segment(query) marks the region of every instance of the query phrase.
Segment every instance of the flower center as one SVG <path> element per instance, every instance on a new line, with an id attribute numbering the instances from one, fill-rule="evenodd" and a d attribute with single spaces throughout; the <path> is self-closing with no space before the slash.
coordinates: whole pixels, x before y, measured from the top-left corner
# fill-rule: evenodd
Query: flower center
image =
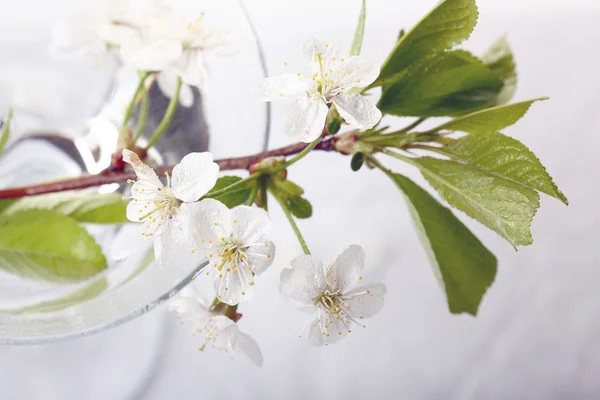
<path id="1" fill-rule="evenodd" d="M 163 222 L 174 217 L 177 213 L 179 207 L 182 203 L 182 201 L 176 198 L 169 186 L 165 186 L 162 188 L 158 188 L 158 195 L 148 204 L 144 208 L 150 207 L 151 209 L 140 216 L 139 221 L 144 223 L 146 230 L 145 236 L 151 236 L 161 227 Z"/>
<path id="2" fill-rule="evenodd" d="M 230 263 L 233 274 L 237 273 L 237 269 L 239 265 L 247 263 L 248 258 L 245 254 L 246 247 L 236 241 L 231 236 L 228 238 L 222 237 L 218 247 L 218 255 L 220 262 L 217 266 L 218 271 L 222 271 L 224 266 Z"/>
<path id="3" fill-rule="evenodd" d="M 316 304 L 320 304 L 324 306 L 327 311 L 331 314 L 337 314 L 341 311 L 339 295 L 341 294 L 341 290 L 333 291 L 327 288 L 316 301 Z"/>

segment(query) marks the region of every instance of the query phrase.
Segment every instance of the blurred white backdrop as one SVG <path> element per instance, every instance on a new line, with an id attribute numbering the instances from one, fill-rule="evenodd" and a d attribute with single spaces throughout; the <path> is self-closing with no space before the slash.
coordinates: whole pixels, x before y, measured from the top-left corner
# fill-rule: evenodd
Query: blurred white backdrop
<path id="1" fill-rule="evenodd" d="M 480 21 L 466 47 L 479 54 L 500 35 L 507 35 L 515 53 L 519 72 L 518 101 L 546 95 L 552 100 L 535 105 L 522 121 L 505 131 L 534 150 L 571 202 L 569 208 L 546 196 L 533 224 L 534 244 L 517 252 L 495 234 L 460 215 L 499 259 L 499 274 L 481 305 L 478 317 L 450 315 L 410 221 L 403 199 L 386 177 L 375 171 L 350 172 L 348 157 L 316 153 L 289 171 L 289 177 L 303 186 L 315 209 L 313 219 L 299 222 L 313 253 L 329 260 L 350 243 L 362 244 L 368 254 L 366 280 L 386 282 L 388 293 L 383 311 L 338 345 L 315 349 L 298 336 L 307 315 L 292 309 L 278 293 L 279 272 L 300 250 L 280 211 L 273 207 L 272 215 L 277 227 L 278 252 L 275 265 L 260 281 L 255 301 L 242 306 L 241 328 L 255 338 L 262 347 L 265 363 L 260 370 L 241 356 L 232 361 L 221 352 L 198 352 L 199 340 L 161 308 L 125 326 L 97 336 L 60 344 L 25 348 L 0 348 L 0 399 L 193 399 L 197 398 L 268 399 L 358 399 L 375 397 L 388 399 L 600 399 L 600 266 L 597 245 L 600 234 L 599 179 L 600 115 L 597 111 L 600 95 L 600 28 L 600 3 L 596 0 L 479 0 Z M 264 45 L 270 70 L 273 74 L 283 71 L 283 62 L 302 68 L 299 45 L 312 35 L 345 46 L 350 45 L 360 0 L 246 0 Z M 433 6 L 436 0 L 370 0 L 363 55 L 377 62 L 383 61 L 401 28 L 409 28 Z M 280 131 L 286 104 L 274 104 L 272 147 L 290 143 Z M 409 166 L 387 162 L 422 184 L 423 180 Z M 137 348 L 121 348 L 120 341 L 133 337 L 140 338 Z M 163 340 L 155 340 L 156 329 L 164 329 Z M 52 3 L 40 0 L 40 7 L 50 7 Z"/>

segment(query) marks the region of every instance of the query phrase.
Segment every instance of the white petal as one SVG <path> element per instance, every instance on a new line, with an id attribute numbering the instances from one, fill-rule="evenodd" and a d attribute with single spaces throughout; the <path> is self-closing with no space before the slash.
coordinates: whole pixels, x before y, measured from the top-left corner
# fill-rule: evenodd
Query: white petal
<path id="1" fill-rule="evenodd" d="M 319 323 L 316 318 L 311 324 L 309 334 L 309 340 L 312 345 L 317 346 L 324 346 L 325 342 L 325 336 L 321 330 Z"/>
<path id="2" fill-rule="evenodd" d="M 351 288 L 362 278 L 361 275 L 364 268 L 365 258 L 366 256 L 364 251 L 361 246 L 353 245 L 347 248 L 341 253 L 327 270 L 327 280 L 329 285 L 335 290 L 340 290 L 345 291 Z"/>
<path id="3" fill-rule="evenodd" d="M 276 251 L 275 244 L 271 241 L 267 241 L 263 244 L 261 243 L 252 246 L 247 249 L 245 253 L 248 258 L 248 265 L 250 265 L 253 273 L 257 275 L 261 275 L 272 264 L 274 260 Z"/>
<path id="4" fill-rule="evenodd" d="M 180 104 L 183 106 L 188 108 L 193 106 L 194 100 L 194 95 L 192 89 L 189 85 L 185 84 L 182 84 L 180 91 L 179 100 Z"/>
<path id="5" fill-rule="evenodd" d="M 324 59 L 332 57 L 333 53 L 337 53 L 337 50 L 332 46 L 328 44 L 322 42 L 314 38 L 312 38 L 305 42 L 302 46 L 302 54 L 309 60 L 313 62 L 317 61 L 316 54 L 321 54 L 321 57 Z"/>
<path id="6" fill-rule="evenodd" d="M 142 217 L 156 206 L 150 201 L 139 201 L 131 200 L 127 205 L 126 211 L 126 215 L 129 220 L 133 222 L 142 222 L 140 217 Z"/>
<path id="7" fill-rule="evenodd" d="M 121 54 L 125 63 L 140 71 L 161 71 L 167 68 L 177 61 L 182 54 L 183 50 L 181 43 L 179 41 L 163 39 L 149 42 L 135 41 L 129 41 L 121 45 Z"/>
<path id="8" fill-rule="evenodd" d="M 286 115 L 284 126 L 284 131 L 295 139 L 307 143 L 313 142 L 322 134 L 328 113 L 328 106 L 320 99 L 314 99 L 310 97 L 304 97 L 295 100 L 290 107 Z"/>
<path id="9" fill-rule="evenodd" d="M 163 186 L 160 180 L 156 174 L 153 169 L 143 163 L 139 158 L 137 154 L 129 150 L 125 149 L 122 152 L 123 161 L 131 165 L 139 178 L 147 180 L 158 188 Z"/>
<path id="10" fill-rule="evenodd" d="M 381 111 L 369 100 L 365 97 L 357 93 L 351 94 L 341 94 L 332 98 L 332 100 L 343 119 L 349 124 L 360 129 L 370 129 L 378 123 L 382 116 Z"/>
<path id="11" fill-rule="evenodd" d="M 384 304 L 384 296 L 387 291 L 385 285 L 379 283 L 375 283 L 362 286 L 355 289 L 344 294 L 343 299 L 345 306 L 343 306 L 347 314 L 355 319 L 366 318 L 372 317 L 380 311 Z"/>
<path id="12" fill-rule="evenodd" d="M 205 199 L 201 201 L 193 203 L 184 203 L 180 206 L 179 211 L 178 220 L 180 221 L 183 232 L 192 240 L 194 249 L 207 249 L 211 247 L 211 241 L 216 244 L 220 237 L 228 237 L 231 233 L 231 227 L 232 221 L 231 212 L 225 205 L 218 201 L 213 199 Z"/>
<path id="13" fill-rule="evenodd" d="M 213 188 L 218 178 L 219 166 L 213 160 L 213 154 L 206 152 L 200 153 L 191 153 L 185 156 L 173 169 L 171 183 L 171 187 L 176 198 L 185 202 L 191 202 L 197 200 Z"/>
<path id="14" fill-rule="evenodd" d="M 99 38 L 108 44 L 116 46 L 120 46 L 132 41 L 140 40 L 140 36 L 137 30 L 127 26 L 111 24 L 107 24 L 100 27 L 96 32 Z"/>
<path id="15" fill-rule="evenodd" d="M 181 316 L 185 316 L 204 317 L 210 314 L 206 306 L 196 291 L 189 285 L 180 291 L 178 295 L 169 301 L 168 306 L 169 306 L 169 310 L 175 312 Z"/>
<path id="16" fill-rule="evenodd" d="M 318 346 L 322 346 L 326 344 L 335 344 L 346 336 L 350 331 L 349 326 L 350 328 L 351 321 L 343 317 L 345 316 L 335 316 L 328 313 L 321 309 L 320 309 L 315 320 L 311 325 L 309 337 L 311 344 Z"/>
<path id="17" fill-rule="evenodd" d="M 233 220 L 237 221 L 232 224 L 232 231 L 234 239 L 245 245 L 264 243 L 271 238 L 273 224 L 268 213 L 262 209 L 257 207 L 243 206 L 234 207 L 231 211 Z"/>
<path id="18" fill-rule="evenodd" d="M 171 234 L 162 234 L 154 238 L 154 250 L 155 258 L 157 262 L 159 267 L 167 267 L 170 261 L 176 256 L 177 248 L 177 244 Z"/>
<path id="19" fill-rule="evenodd" d="M 293 259 L 291 263 L 292 269 L 284 269 L 281 274 L 280 287 L 280 292 L 290 298 L 303 304 L 310 305 L 314 303 L 314 299 L 321 295 L 325 289 L 326 283 L 322 262 L 316 257 L 309 255 L 303 255 Z"/>
<path id="20" fill-rule="evenodd" d="M 375 81 L 379 75 L 380 71 L 376 66 L 365 61 L 362 57 L 356 56 L 351 56 L 353 57 L 345 58 L 344 62 L 339 66 L 341 74 L 345 81 L 349 82 L 349 87 L 357 87 L 361 88 L 369 85 Z"/>
<path id="21" fill-rule="evenodd" d="M 232 341 L 232 346 L 235 351 L 238 351 L 246 355 L 250 359 L 252 363 L 259 367 L 263 366 L 263 357 L 260 348 L 257 343 L 253 338 L 246 334 L 240 331 L 234 338 Z"/>
<path id="22" fill-rule="evenodd" d="M 175 94 L 178 76 L 172 67 L 164 71 L 158 75 L 157 81 L 158 85 L 162 92 L 166 97 L 171 98 Z M 180 90 L 179 99 L 179 103 L 183 106 L 188 108 L 192 106 L 194 102 L 194 95 L 192 90 L 190 86 L 186 84 L 182 84 Z"/>
<path id="23" fill-rule="evenodd" d="M 205 68 L 201 51 L 197 50 L 185 50 L 179 60 L 174 66 L 174 69 L 181 78 L 184 83 L 191 86 L 201 87 L 206 79 L 208 74 L 206 68 Z"/>
<path id="24" fill-rule="evenodd" d="M 261 83 L 259 88 L 261 99 L 265 101 L 271 101 L 288 98 L 297 95 L 305 93 L 309 90 L 309 85 L 304 78 L 295 74 L 286 74 L 278 76 L 265 78 Z"/>

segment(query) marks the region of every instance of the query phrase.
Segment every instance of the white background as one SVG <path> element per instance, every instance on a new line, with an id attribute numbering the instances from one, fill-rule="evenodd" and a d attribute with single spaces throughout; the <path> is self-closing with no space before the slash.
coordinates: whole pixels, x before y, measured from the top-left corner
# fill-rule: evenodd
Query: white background
<path id="1" fill-rule="evenodd" d="M 600 57 L 600 5 L 596 0 L 560 1 L 479 0 L 480 20 L 472 39 L 464 46 L 479 54 L 499 36 L 507 34 L 516 55 L 520 79 L 517 100 L 550 95 L 552 100 L 535 105 L 522 121 L 504 132 L 521 140 L 535 151 L 571 202 L 569 208 L 546 196 L 533 224 L 534 244 L 517 252 L 495 234 L 463 217 L 500 260 L 498 275 L 481 306 L 478 318 L 450 315 L 413 228 L 400 194 L 382 174 L 372 171 L 350 172 L 348 158 L 332 154 L 315 154 L 289 171 L 290 178 L 302 185 L 315 208 L 314 219 L 299 222 L 313 253 L 328 261 L 348 244 L 359 243 L 366 249 L 369 269 L 365 279 L 385 282 L 389 292 L 382 312 L 338 345 L 317 349 L 297 337 L 307 316 L 291 308 L 277 292 L 279 270 L 301 251 L 279 211 L 272 212 L 277 228 L 278 253 L 275 266 L 260 280 L 256 300 L 240 308 L 244 315 L 239 327 L 256 338 L 262 348 L 266 364 L 259 370 L 241 356 L 232 361 L 221 352 L 198 352 L 199 340 L 165 314 L 164 307 L 128 325 L 98 336 L 67 343 L 29 348 L 0 348 L 0 399 L 118 399 L 122 398 L 165 399 L 177 398 L 358 399 L 375 397 L 388 399 L 600 399 L 600 267 L 597 245 L 600 238 L 599 173 L 597 149 L 600 145 Z M 247 4 L 263 40 L 272 73 L 284 72 L 283 62 L 300 66 L 299 45 L 311 36 L 349 47 L 360 2 L 356 0 L 247 0 Z M 400 28 L 409 28 L 434 5 L 435 0 L 370 0 L 363 55 L 378 63 L 384 60 Z M 275 105 L 272 147 L 289 143 L 280 131 L 286 104 Z M 166 327 L 166 340 L 132 348 L 122 345 L 128 341 L 143 342 L 158 325 Z M 389 162 L 390 166 L 422 183 L 422 179 L 407 166 Z M 133 395 L 130 387 L 138 385 L 141 371 L 155 374 Z"/>

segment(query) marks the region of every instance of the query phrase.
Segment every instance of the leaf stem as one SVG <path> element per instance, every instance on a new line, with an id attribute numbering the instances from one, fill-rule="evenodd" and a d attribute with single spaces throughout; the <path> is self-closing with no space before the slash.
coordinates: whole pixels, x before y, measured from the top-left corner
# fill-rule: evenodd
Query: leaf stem
<path id="1" fill-rule="evenodd" d="M 167 129 L 172 119 L 178 104 L 179 100 L 179 96 L 182 84 L 182 80 L 181 77 L 178 77 L 176 85 L 175 91 L 171 99 L 164 116 L 161 122 L 152 136 L 149 140 L 146 146 L 146 151 L 155 144 L 155 143 Z"/>
<path id="2" fill-rule="evenodd" d="M 250 195 L 245 205 L 252 206 L 256 200 L 260 187 L 260 185 L 257 181 L 252 188 Z"/>
<path id="3" fill-rule="evenodd" d="M 304 252 L 304 254 L 309 255 L 311 254 L 305 241 L 295 221 L 287 204 L 282 197 L 278 195 L 275 191 L 270 191 L 279 203 L 294 232 L 296 235 Z"/>
<path id="4" fill-rule="evenodd" d="M 393 172 L 384 166 L 374 157 L 370 155 L 365 155 L 368 160 L 388 176 L 393 178 Z"/>
<path id="5" fill-rule="evenodd" d="M 264 210 L 268 212 L 268 193 L 266 185 L 266 181 L 263 177 L 263 179 L 260 179 L 257 186 L 260 186 L 261 200 L 261 206 Z"/>
<path id="6" fill-rule="evenodd" d="M 414 122 L 406 127 L 396 132 L 399 133 L 406 133 L 417 127 L 424 122 L 427 118 L 419 118 Z"/>
<path id="7" fill-rule="evenodd" d="M 148 102 L 149 102 L 147 90 L 144 89 L 143 94 L 141 105 L 141 109 L 138 124 L 135 135 L 130 145 L 135 145 L 137 141 L 143 132 L 147 121 L 148 111 Z"/>
<path id="8" fill-rule="evenodd" d="M 301 159 L 309 153 L 321 142 L 321 137 L 312 142 L 307 146 L 299 153 L 297 154 L 291 159 L 282 164 L 272 168 L 262 171 L 261 170 L 262 174 L 273 174 L 283 170 L 287 168 L 295 163 Z"/>
<path id="9" fill-rule="evenodd" d="M 140 80 L 137 87 L 135 92 L 130 102 L 127 106 L 123 122 L 120 130 L 119 139 L 121 143 L 126 143 L 126 136 L 128 132 L 128 123 L 131 116 L 134 108 L 137 102 L 138 97 L 142 90 L 145 90 L 145 83 L 146 79 L 150 74 L 149 72 L 140 73 Z"/>

